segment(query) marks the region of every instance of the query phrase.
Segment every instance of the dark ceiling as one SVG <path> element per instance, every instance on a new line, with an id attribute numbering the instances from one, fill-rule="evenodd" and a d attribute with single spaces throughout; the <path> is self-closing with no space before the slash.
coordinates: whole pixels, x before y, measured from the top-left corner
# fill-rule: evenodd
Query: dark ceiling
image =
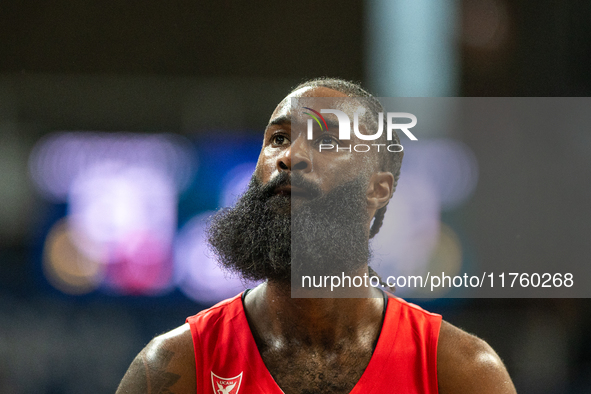
<path id="1" fill-rule="evenodd" d="M 25 0 L 25 1 L 0 2 L 0 73 L 107 73 L 130 74 L 168 74 L 209 77 L 219 76 L 281 78 L 297 76 L 301 78 L 323 75 L 337 76 L 350 79 L 362 79 L 363 2 L 356 0 L 250 2 L 244 1 L 196 1 L 178 0 L 170 1 L 144 0 L 140 3 L 131 1 L 105 0 L 99 2 L 91 0 Z"/>

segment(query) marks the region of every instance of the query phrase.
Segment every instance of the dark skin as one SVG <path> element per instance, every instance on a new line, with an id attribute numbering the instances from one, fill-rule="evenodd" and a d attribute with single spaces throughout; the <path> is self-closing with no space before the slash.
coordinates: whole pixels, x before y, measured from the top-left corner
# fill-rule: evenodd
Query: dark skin
<path id="1" fill-rule="evenodd" d="M 365 298 L 346 299 L 338 298 L 291 298 L 289 284 L 268 281 L 249 293 L 244 302 L 247 319 L 264 363 L 278 385 L 286 394 L 323 393 L 347 393 L 351 391 L 367 367 L 382 326 L 383 300 L 375 288 L 369 288 Z M 372 218 L 376 210 L 386 205 L 393 193 L 393 177 L 391 173 L 376 171 L 366 156 L 350 154 L 321 155 L 307 147 L 305 138 L 291 130 L 289 101 L 284 100 L 274 112 L 265 133 L 265 139 L 255 172 L 265 184 L 281 171 L 299 171 L 326 191 L 362 172 L 368 175 L 367 202 L 368 218 Z M 499 357 L 486 342 L 444 321 L 441 326 L 437 352 L 437 368 L 440 393 L 508 394 L 516 392 L 508 373 Z M 187 323 L 180 327 L 151 341 L 134 360 L 117 390 L 119 394 L 196 393 L 195 372 L 196 368 L 191 333 Z M 302 89 L 291 94 L 306 97 L 347 97 L 342 93 L 331 89 L 319 87 Z M 297 204 L 297 197 L 294 189 L 292 204 Z M 369 240 L 370 219 L 366 227 Z M 359 273 L 367 272 L 367 267 L 363 267 Z"/>

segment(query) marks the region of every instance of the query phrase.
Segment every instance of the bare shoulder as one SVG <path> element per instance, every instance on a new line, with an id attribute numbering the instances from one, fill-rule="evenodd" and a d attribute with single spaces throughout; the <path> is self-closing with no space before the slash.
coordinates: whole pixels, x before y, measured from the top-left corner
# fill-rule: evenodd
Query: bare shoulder
<path id="1" fill-rule="evenodd" d="M 196 393 L 195 370 L 195 361 L 191 333 L 188 323 L 176 329 L 155 338 L 137 355 L 124 376 L 117 390 L 116 394 L 157 394 L 161 393 L 192 394 Z"/>
<path id="2" fill-rule="evenodd" d="M 455 393 L 465 394 L 470 393 L 489 394 L 512 394 L 516 393 L 513 383 L 502 361 L 492 348 L 484 341 L 444 321 L 441 326 L 437 354 L 437 365 L 439 388 L 440 394 Z"/>

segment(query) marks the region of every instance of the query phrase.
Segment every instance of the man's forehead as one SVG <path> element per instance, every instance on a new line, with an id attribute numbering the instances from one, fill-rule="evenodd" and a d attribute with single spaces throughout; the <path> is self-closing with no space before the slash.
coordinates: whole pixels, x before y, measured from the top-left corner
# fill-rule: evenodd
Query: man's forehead
<path id="1" fill-rule="evenodd" d="M 346 94 L 336 90 L 324 87 L 303 87 L 291 93 L 282 100 L 271 115 L 270 123 L 277 123 L 278 120 L 287 120 L 291 121 L 291 116 L 296 114 L 292 114 L 292 109 L 308 106 L 312 105 L 318 107 L 332 108 L 336 109 L 348 103 L 350 100 L 343 100 L 351 97 Z M 355 110 L 349 107 L 349 112 L 345 108 L 341 108 L 347 113 Z M 350 102 L 353 102 L 353 97 Z"/>

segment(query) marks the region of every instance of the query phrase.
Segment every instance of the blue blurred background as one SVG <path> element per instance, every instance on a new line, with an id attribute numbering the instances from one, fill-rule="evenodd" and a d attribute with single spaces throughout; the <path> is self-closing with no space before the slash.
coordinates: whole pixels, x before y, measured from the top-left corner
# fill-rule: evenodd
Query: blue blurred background
<path id="1" fill-rule="evenodd" d="M 468 96 L 588 96 L 591 91 L 591 5 L 587 1 L 399 0 L 264 2 L 114 1 L 26 1 L 0 3 L 0 393 L 112 393 L 133 358 L 152 337 L 182 324 L 185 318 L 250 285 L 219 271 L 202 241 L 203 225 L 212 211 L 232 204 L 250 179 L 262 141 L 262 132 L 273 109 L 292 87 L 309 77 L 332 76 L 359 81 L 378 96 L 425 97 Z M 424 137 L 422 148 L 407 152 L 399 191 L 380 242 L 401 236 L 402 225 L 413 225 L 414 235 L 404 239 L 408 247 L 395 273 L 439 259 L 458 270 L 481 259 L 498 259 L 514 254 L 587 264 L 590 214 L 591 137 L 583 125 L 579 134 L 566 136 L 563 145 L 527 150 L 527 141 L 554 140 L 556 135 L 537 135 L 535 130 L 498 130 L 498 134 L 454 135 L 443 131 Z M 505 361 L 520 393 L 591 393 L 591 302 L 586 299 L 441 299 L 416 301 L 447 320 L 487 340 Z M 506 140 L 514 148 L 502 156 L 500 182 L 493 150 Z M 456 174 L 457 183 L 437 183 L 438 177 Z M 554 158 L 557 164 L 542 174 L 539 168 Z M 448 165 L 434 169 L 427 160 Z"/>

